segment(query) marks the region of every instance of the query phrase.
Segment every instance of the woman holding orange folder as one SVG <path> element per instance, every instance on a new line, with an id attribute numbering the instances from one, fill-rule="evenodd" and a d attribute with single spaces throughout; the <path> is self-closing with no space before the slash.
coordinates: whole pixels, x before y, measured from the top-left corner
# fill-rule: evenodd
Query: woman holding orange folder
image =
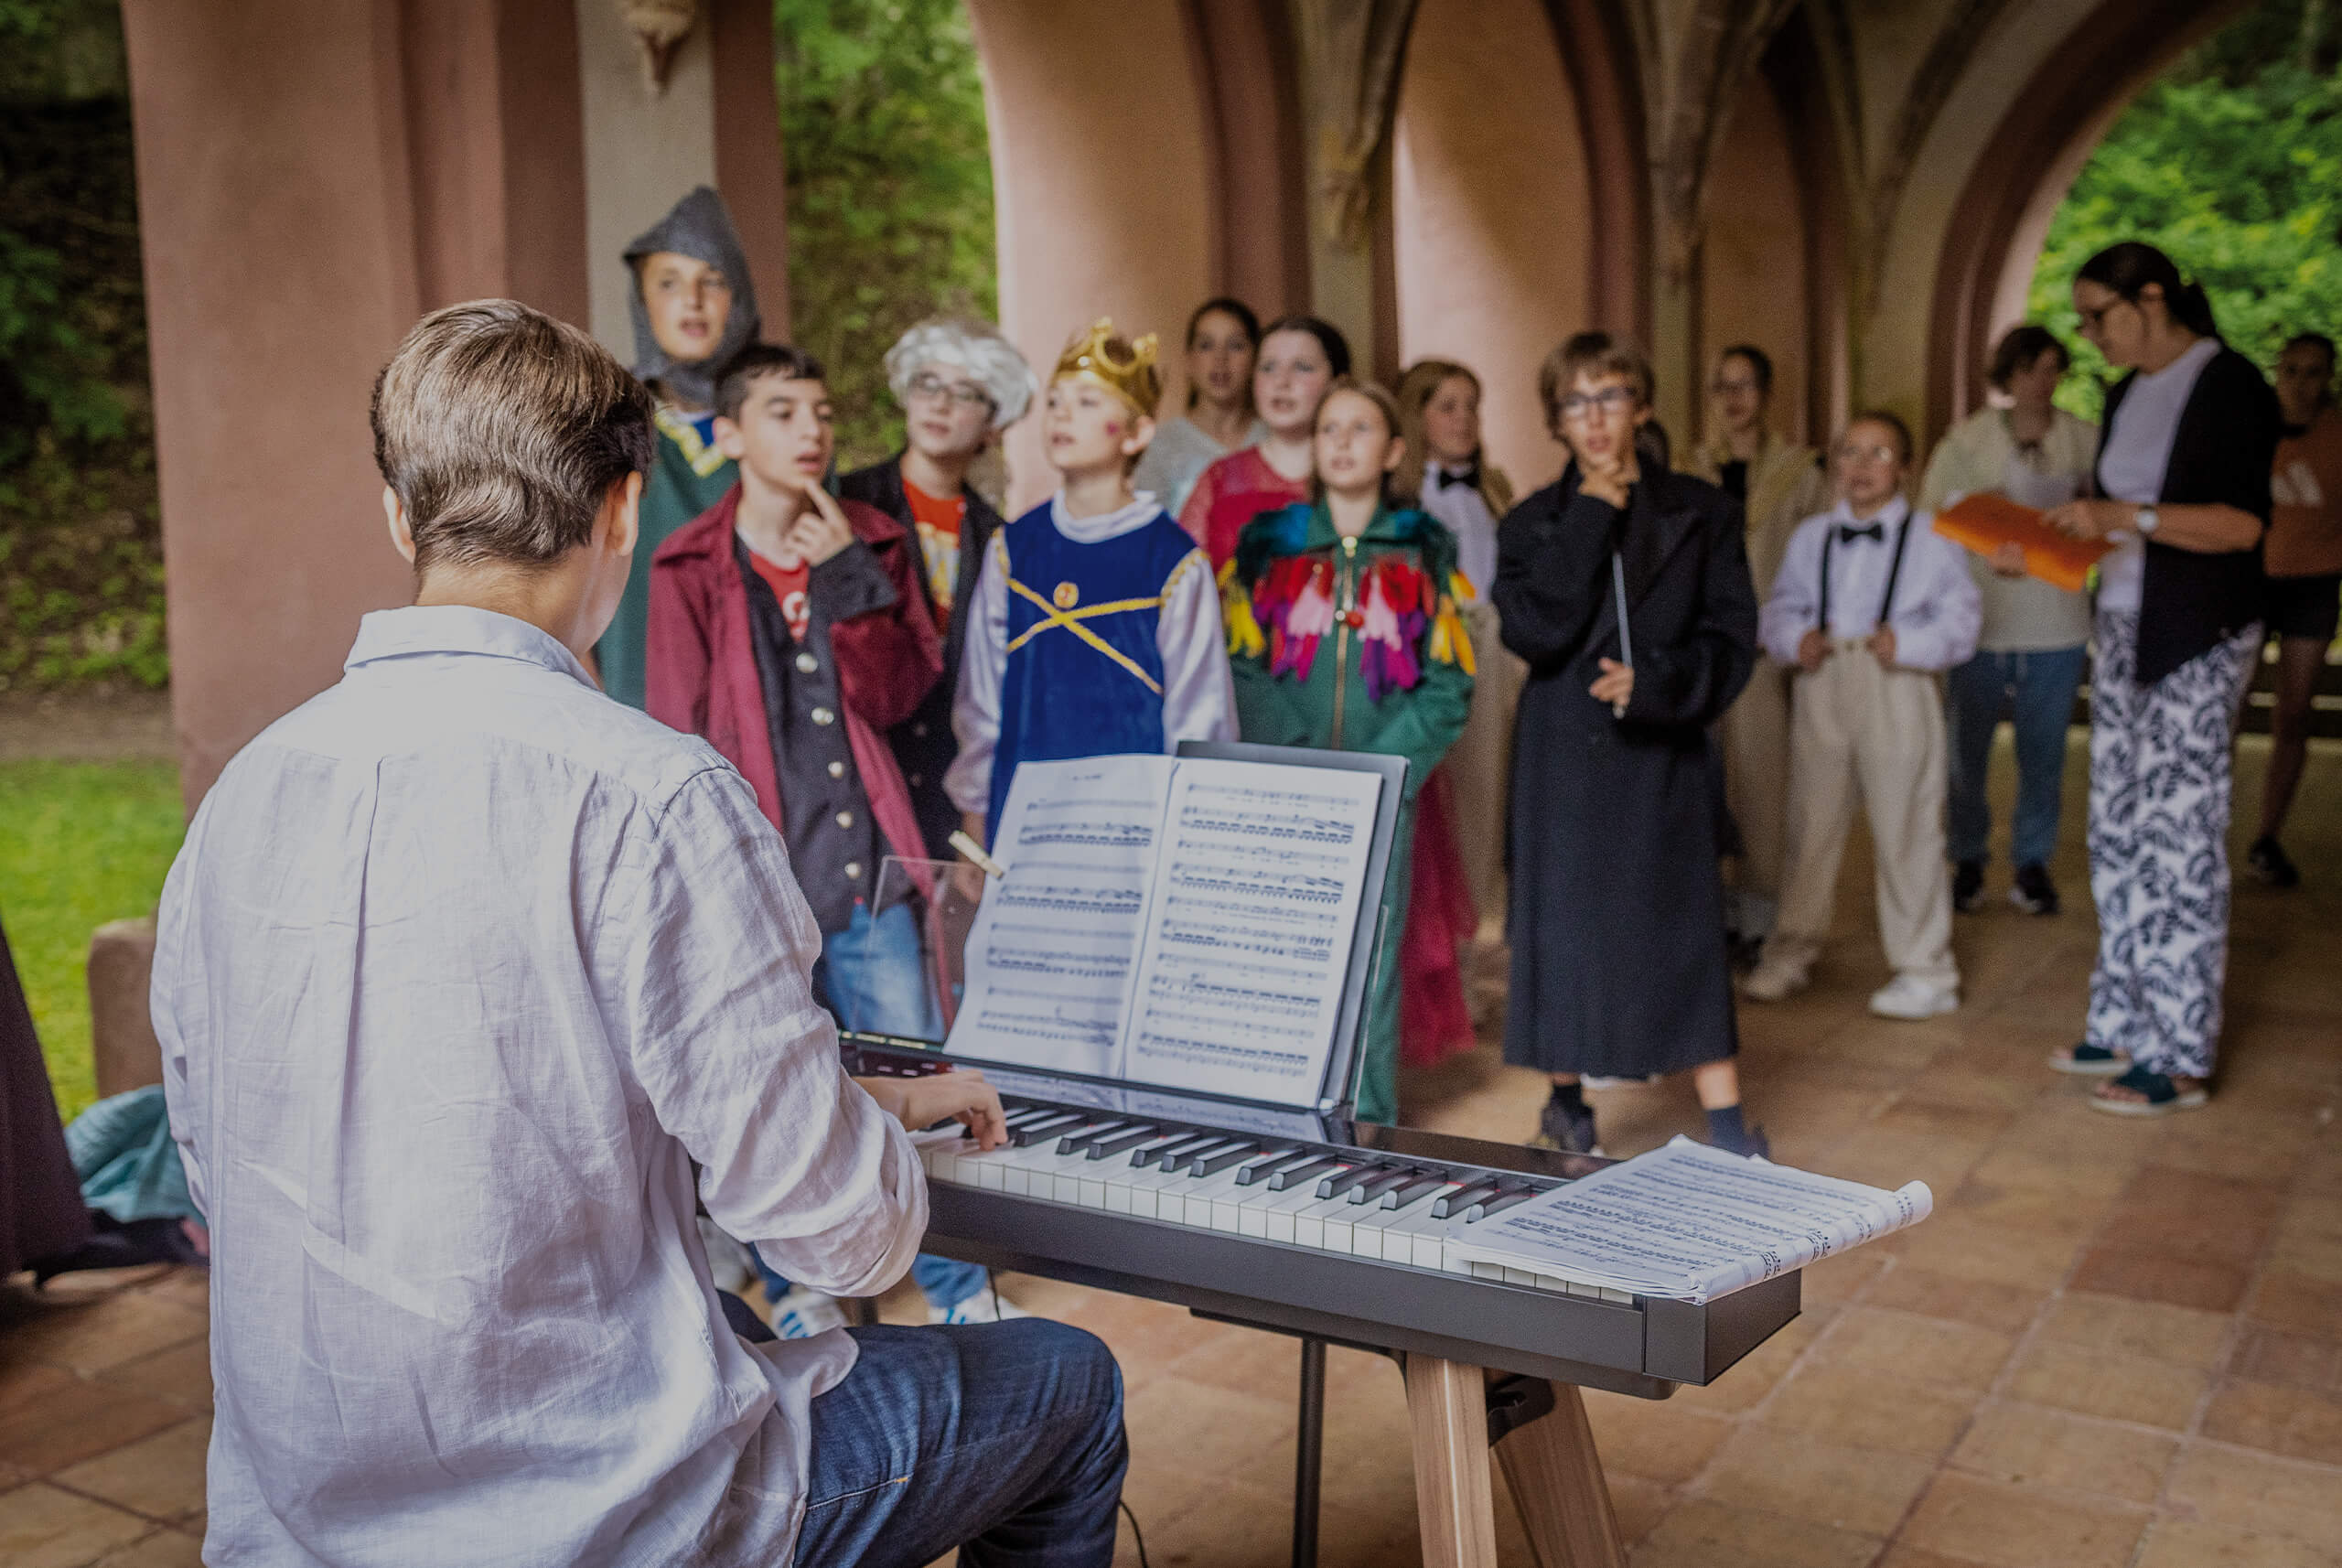
<path id="1" fill-rule="evenodd" d="M 1981 906 L 1992 822 L 1984 786 L 1992 745 L 2004 703 L 2012 715 L 2018 783 L 2011 839 L 2012 903 L 2036 916 L 2057 914 L 2060 900 L 2047 865 L 2057 843 L 2067 730 L 2085 661 L 2090 618 L 2086 595 L 2027 575 L 2021 547 L 2004 543 L 1993 557 L 1970 553 L 1965 560 L 1981 595 L 1982 616 L 1977 652 L 1946 677 L 1950 736 L 1949 852 L 1954 864 L 1953 908 L 1971 913 Z M 2027 323 L 2004 334 L 1993 354 L 1988 380 L 2009 405 L 1982 409 L 1943 436 L 1927 467 L 1918 506 L 1938 513 L 1969 494 L 1993 493 L 2045 511 L 2089 491 L 2098 437 L 2097 427 L 2056 407 L 2051 399 L 2071 362 L 2068 349 L 2047 328 Z"/>
<path id="2" fill-rule="evenodd" d="M 2116 542 L 2100 566 L 2093 678 L 2089 854 L 2100 936 L 2082 1042 L 2050 1059 L 2058 1070 L 2110 1077 L 2090 1103 L 2121 1115 L 2158 1115 L 2205 1104 L 2221 1026 L 2230 879 L 2225 844 L 2232 797 L 2232 741 L 2242 694 L 2261 650 L 2263 585 L 2260 547 L 2272 510 L 2271 468 L 2280 433 L 2279 404 L 2257 366 L 2219 340 L 2207 295 L 2154 247 L 2128 242 L 2094 255 L 2079 272 L 2072 292 L 2083 331 L 2111 364 L 2133 371 L 2111 392 L 2096 473 L 2100 495 L 2057 507 L 2047 521 L 2072 536 Z"/>

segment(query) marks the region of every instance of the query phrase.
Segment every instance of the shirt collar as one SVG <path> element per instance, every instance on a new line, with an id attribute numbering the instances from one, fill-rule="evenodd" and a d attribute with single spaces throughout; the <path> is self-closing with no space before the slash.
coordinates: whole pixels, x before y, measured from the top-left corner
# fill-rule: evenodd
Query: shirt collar
<path id="1" fill-rule="evenodd" d="M 1842 499 L 1837 502 L 1831 515 L 1835 524 L 1865 527 L 1872 521 L 1882 525 L 1883 532 L 1889 534 L 1911 514 L 1907 499 L 1899 493 L 1870 519 L 1858 520 L 1853 517 L 1849 504 Z"/>
<path id="2" fill-rule="evenodd" d="M 446 605 L 372 611 L 362 618 L 358 636 L 345 661 L 345 671 L 379 661 L 406 657 L 466 654 L 516 660 L 571 676 L 587 686 L 598 688 L 575 655 L 549 633 L 516 618 L 468 606 Z"/>

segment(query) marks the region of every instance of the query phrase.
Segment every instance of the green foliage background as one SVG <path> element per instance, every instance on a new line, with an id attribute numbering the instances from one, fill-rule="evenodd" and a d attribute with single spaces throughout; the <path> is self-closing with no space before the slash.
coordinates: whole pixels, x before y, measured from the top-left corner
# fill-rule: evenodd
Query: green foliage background
<path id="1" fill-rule="evenodd" d="M 2194 51 L 2139 96 L 2087 164 L 2055 219 L 2030 290 L 2029 312 L 2070 344 L 2078 372 L 2060 392 L 2062 403 L 2095 420 L 2113 374 L 2080 335 L 2069 292 L 2076 271 L 2096 252 L 2121 240 L 2140 238 L 2161 247 L 2208 292 L 2224 338 L 2267 367 L 2287 336 L 2307 329 L 2342 338 L 2342 73 L 2335 57 L 2342 43 L 2342 10 L 2318 0 L 2267 0 Z"/>
<path id="2" fill-rule="evenodd" d="M 839 467 L 849 469 L 887 456 L 900 440 L 901 417 L 886 385 L 882 356 L 907 327 L 938 311 L 994 315 L 996 302 L 993 189 L 981 75 L 962 0 L 775 0 L 776 70 L 788 184 L 792 305 L 797 341 L 824 361 L 838 412 Z"/>

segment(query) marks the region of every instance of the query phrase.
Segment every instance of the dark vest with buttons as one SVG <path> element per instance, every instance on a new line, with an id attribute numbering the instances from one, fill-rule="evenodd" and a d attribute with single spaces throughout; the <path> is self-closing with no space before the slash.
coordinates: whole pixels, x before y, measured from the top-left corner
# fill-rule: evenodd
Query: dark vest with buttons
<path id="1" fill-rule="evenodd" d="M 735 559 L 747 593 L 752 642 L 779 786 L 784 837 L 797 879 L 824 937 L 849 926 L 854 903 L 873 897 L 884 848 L 851 750 L 830 634 L 834 607 L 821 582 L 833 562 L 814 569 L 814 587 L 809 594 L 810 623 L 802 643 L 793 638 L 773 589 L 754 568 L 747 546 L 735 536 Z"/>

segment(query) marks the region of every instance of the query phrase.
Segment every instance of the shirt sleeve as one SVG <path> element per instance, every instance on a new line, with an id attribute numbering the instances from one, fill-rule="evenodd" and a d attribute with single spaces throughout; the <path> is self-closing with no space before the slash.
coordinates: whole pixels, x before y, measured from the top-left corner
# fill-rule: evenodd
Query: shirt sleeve
<path id="1" fill-rule="evenodd" d="M 209 814 L 200 809 L 167 875 L 157 910 L 156 945 L 149 983 L 149 1011 L 160 1049 L 167 1112 L 191 1200 L 209 1220 L 208 1170 L 198 1130 L 205 1122 L 204 1086 L 190 1078 L 188 1029 L 199 1026 L 207 1015 L 199 923 L 190 915 L 192 868 Z"/>
<path id="2" fill-rule="evenodd" d="M 783 843 L 736 773 L 713 768 L 693 776 L 672 795 L 640 846 L 643 888 L 628 919 L 636 935 L 628 954 L 623 1023 L 636 1076 L 659 1122 L 702 1168 L 699 1190 L 709 1214 L 725 1231 L 751 1242 L 784 1277 L 832 1294 L 867 1296 L 885 1291 L 908 1269 L 928 1219 L 925 1180 L 906 1132 L 843 1072 L 832 1017 L 813 1001 L 809 979 L 822 937 L 791 873 Z"/>
<path id="3" fill-rule="evenodd" d="M 944 778 L 945 793 L 962 813 L 989 811 L 992 768 L 1000 728 L 1001 690 L 1004 669 L 1007 616 L 1005 542 L 1002 532 L 994 532 L 985 551 L 972 596 L 964 613 L 969 618 L 957 690 L 954 694 L 952 721 L 958 751 Z"/>
<path id="4" fill-rule="evenodd" d="M 1156 637 L 1164 671 L 1164 727 L 1166 752 L 1188 739 L 1224 741 L 1237 738 L 1234 695 L 1216 583 L 1208 558 L 1198 549 L 1182 559 L 1166 586 Z"/>
<path id="5" fill-rule="evenodd" d="M 1959 548 L 1932 531 L 1931 520 L 1926 512 L 1914 512 L 1909 522 L 1913 532 L 1907 568 L 1914 577 L 1908 596 L 1899 596 L 1894 617 L 1896 665 L 1913 670 L 1939 671 L 1965 662 L 1974 653 L 1981 628 L 1982 597 Z"/>
<path id="6" fill-rule="evenodd" d="M 1798 646 L 1805 631 L 1814 628 L 1819 612 L 1819 579 L 1823 519 L 1814 517 L 1800 524 L 1791 538 L 1759 617 L 1758 639 L 1766 653 L 1781 664 L 1795 665 L 1798 658 Z"/>

